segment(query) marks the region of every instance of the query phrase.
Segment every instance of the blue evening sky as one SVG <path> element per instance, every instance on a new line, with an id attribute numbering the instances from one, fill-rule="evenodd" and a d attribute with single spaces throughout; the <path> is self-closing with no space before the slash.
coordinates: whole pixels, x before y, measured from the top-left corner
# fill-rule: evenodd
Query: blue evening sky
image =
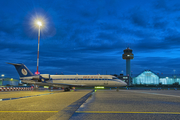
<path id="1" fill-rule="evenodd" d="M 18 78 L 18 74 L 13 66 L 6 64 L 6 62 L 17 63 L 24 63 L 33 73 L 36 71 L 37 57 L 38 29 L 33 22 L 37 19 L 43 20 L 43 26 L 41 30 L 40 47 L 40 52 L 39 71 L 43 74 L 49 73 L 50 74 L 99 74 L 116 74 L 125 73 L 126 61 L 122 59 L 123 50 L 129 46 L 133 50 L 134 58 L 131 62 L 132 74 L 138 74 L 145 70 L 151 70 L 156 73 L 173 74 L 174 69 L 178 75 L 180 71 L 180 1 L 178 0 L 7 0 L 9 1 L 0 0 L 0 74 L 5 74 L 5 77 L 13 77 Z"/>

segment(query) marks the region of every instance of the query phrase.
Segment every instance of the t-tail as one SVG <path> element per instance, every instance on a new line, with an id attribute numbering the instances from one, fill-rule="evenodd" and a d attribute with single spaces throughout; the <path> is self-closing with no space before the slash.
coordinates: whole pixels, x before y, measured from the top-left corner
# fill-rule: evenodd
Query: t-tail
<path id="1" fill-rule="evenodd" d="M 43 82 L 44 83 L 49 80 L 50 80 L 50 75 L 48 74 L 34 75 L 24 64 L 20 63 L 17 64 L 13 63 L 7 63 L 13 65 L 14 65 L 20 77 L 20 79 L 23 83 L 23 81 L 26 83 L 39 82 Z M 34 80 L 30 82 L 31 81 L 26 81 L 29 80 Z"/>
<path id="2" fill-rule="evenodd" d="M 14 65 L 20 77 L 27 77 L 34 76 L 32 72 L 23 64 L 21 63 L 17 64 L 13 63 L 7 63 L 13 65 Z"/>

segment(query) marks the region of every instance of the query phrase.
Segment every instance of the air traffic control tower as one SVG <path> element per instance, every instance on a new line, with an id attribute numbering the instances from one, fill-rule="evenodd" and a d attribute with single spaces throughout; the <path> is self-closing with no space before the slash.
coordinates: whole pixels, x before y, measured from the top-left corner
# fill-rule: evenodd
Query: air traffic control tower
<path id="1" fill-rule="evenodd" d="M 130 60 L 134 58 L 134 55 L 132 53 L 132 49 L 130 49 L 129 47 L 124 50 L 124 55 L 123 53 L 122 58 L 126 60 L 126 76 L 129 76 L 128 85 L 130 85 L 131 75 L 131 71 Z"/>

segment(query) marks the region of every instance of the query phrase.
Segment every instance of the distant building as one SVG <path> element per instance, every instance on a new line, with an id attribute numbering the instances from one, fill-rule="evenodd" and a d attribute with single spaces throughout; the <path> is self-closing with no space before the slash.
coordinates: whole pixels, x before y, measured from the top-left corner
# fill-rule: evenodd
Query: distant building
<path id="1" fill-rule="evenodd" d="M 128 81 L 130 80 L 129 77 L 131 76 L 125 76 L 122 74 L 118 75 L 115 76 L 117 77 L 121 80 L 127 83 L 129 87 L 129 82 L 131 84 L 133 84 Z"/>
<path id="2" fill-rule="evenodd" d="M 5 86 L 10 85 L 11 86 L 15 86 L 19 84 L 19 80 L 11 78 L 0 78 L 0 86 Z"/>
<path id="3" fill-rule="evenodd" d="M 149 70 L 145 70 L 145 71 L 138 75 L 132 78 L 132 84 L 135 85 L 160 85 L 158 84 L 167 85 L 180 84 L 180 75 L 179 77 L 175 75 L 172 75 L 174 76 L 159 74 L 161 75 L 156 74 L 153 72 Z"/>
<path id="4" fill-rule="evenodd" d="M 147 70 L 143 72 L 136 77 L 135 78 L 134 76 L 132 80 L 133 84 L 142 85 L 147 84 L 151 85 L 155 85 L 159 84 L 160 80 L 159 76 L 152 72 L 152 71 Z"/>
<path id="5" fill-rule="evenodd" d="M 179 86 L 180 82 L 180 76 L 172 75 L 173 76 L 160 77 L 160 83 L 165 85 L 169 85 L 178 84 Z"/>

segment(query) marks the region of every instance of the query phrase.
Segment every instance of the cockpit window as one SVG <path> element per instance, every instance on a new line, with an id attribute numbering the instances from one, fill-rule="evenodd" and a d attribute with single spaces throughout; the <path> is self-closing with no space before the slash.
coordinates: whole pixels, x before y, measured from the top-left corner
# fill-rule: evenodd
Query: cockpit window
<path id="1" fill-rule="evenodd" d="M 119 79 L 117 77 L 113 76 L 112 79 Z"/>

